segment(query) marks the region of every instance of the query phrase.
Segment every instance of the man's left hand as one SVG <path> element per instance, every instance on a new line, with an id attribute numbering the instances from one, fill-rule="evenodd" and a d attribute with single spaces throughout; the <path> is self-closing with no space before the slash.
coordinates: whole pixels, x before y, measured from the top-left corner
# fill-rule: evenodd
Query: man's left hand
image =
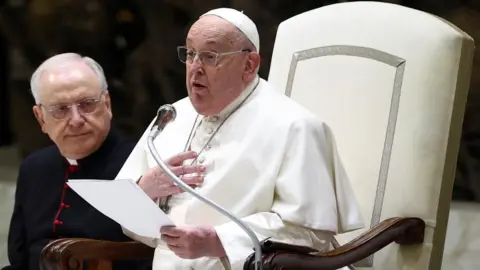
<path id="1" fill-rule="evenodd" d="M 226 254 L 219 238 L 214 228 L 210 227 L 182 226 L 178 227 L 163 227 L 160 231 L 162 235 L 161 239 L 165 241 L 170 249 L 179 257 L 185 259 L 196 259 L 202 257 L 224 257 Z"/>

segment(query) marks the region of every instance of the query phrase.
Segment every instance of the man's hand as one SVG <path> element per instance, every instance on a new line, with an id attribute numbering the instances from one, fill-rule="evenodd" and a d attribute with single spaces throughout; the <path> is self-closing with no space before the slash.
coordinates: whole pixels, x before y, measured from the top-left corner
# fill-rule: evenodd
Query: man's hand
<path id="1" fill-rule="evenodd" d="M 138 184 L 147 195 L 154 200 L 163 197 L 183 192 L 183 189 L 175 185 L 168 176 L 164 173 L 162 169 L 156 166 L 150 169 L 147 173 L 143 175 Z M 197 154 L 192 151 L 180 153 L 172 158 L 168 159 L 166 163 L 174 174 L 182 179 L 184 183 L 193 186 L 195 186 L 203 182 L 204 178 L 203 173 L 205 170 L 204 166 L 198 165 L 182 165 L 185 160 L 196 158 Z M 183 176 L 189 174 L 201 174 L 196 176 Z"/>
<path id="2" fill-rule="evenodd" d="M 179 227 L 163 227 L 160 231 L 162 235 L 161 239 L 165 241 L 170 249 L 179 257 L 185 259 L 196 259 L 202 257 L 222 257 L 226 256 L 225 251 L 217 234 L 214 228 L 208 227 L 183 226 Z"/>

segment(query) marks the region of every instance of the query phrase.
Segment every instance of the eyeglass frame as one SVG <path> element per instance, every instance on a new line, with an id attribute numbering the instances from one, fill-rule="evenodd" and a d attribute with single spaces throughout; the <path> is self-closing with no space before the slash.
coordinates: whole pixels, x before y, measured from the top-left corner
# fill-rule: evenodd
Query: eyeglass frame
<path id="1" fill-rule="evenodd" d="M 77 107 L 77 109 L 78 113 L 82 115 L 86 115 L 94 113 L 97 109 L 98 104 L 106 93 L 108 92 L 108 89 L 103 89 L 97 98 L 86 98 L 80 101 L 66 105 L 62 104 L 53 105 L 47 107 L 40 103 L 36 103 L 40 108 L 44 108 L 53 118 L 54 119 L 58 121 L 64 120 L 69 118 L 70 115 L 71 118 L 72 107 Z M 84 112 L 80 109 L 80 105 L 87 101 L 92 102 L 95 106 L 95 108 L 90 112 Z M 69 114 L 67 112 L 66 116 L 61 118 L 55 117 L 53 112 L 63 106 L 67 109 L 68 109 Z"/>
<path id="2" fill-rule="evenodd" d="M 224 52 L 204 51 L 194 52 L 195 55 L 193 57 L 189 62 L 189 60 L 185 60 L 185 62 L 183 62 L 180 58 L 180 51 L 181 49 L 185 49 L 188 54 L 188 50 L 187 46 L 183 45 L 184 46 L 177 46 L 177 58 L 178 56 L 180 62 L 184 63 L 193 63 L 197 57 L 197 55 L 199 59 L 202 64 L 206 65 L 203 60 L 203 59 L 198 56 L 199 54 L 204 53 L 210 53 L 215 55 L 215 60 L 214 65 L 209 65 L 207 66 L 215 67 L 217 66 L 219 57 L 234 54 L 236 53 L 247 52 L 249 53 L 253 51 L 250 49 L 243 49 L 235 51 Z M 187 58 L 188 59 L 188 56 L 186 56 Z"/>

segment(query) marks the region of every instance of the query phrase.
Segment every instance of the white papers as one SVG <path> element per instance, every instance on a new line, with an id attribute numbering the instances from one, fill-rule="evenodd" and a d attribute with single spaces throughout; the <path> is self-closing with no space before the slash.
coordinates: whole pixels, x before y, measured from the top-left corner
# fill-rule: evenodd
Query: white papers
<path id="1" fill-rule="evenodd" d="M 113 220 L 129 231 L 141 236 L 155 238 L 160 238 L 160 228 L 164 226 L 173 226 L 174 224 L 170 219 L 158 206 L 154 201 L 149 198 L 138 185 L 131 180 L 97 180 L 83 179 L 81 180 L 69 180 L 67 183 L 77 194 L 99 211 Z"/>

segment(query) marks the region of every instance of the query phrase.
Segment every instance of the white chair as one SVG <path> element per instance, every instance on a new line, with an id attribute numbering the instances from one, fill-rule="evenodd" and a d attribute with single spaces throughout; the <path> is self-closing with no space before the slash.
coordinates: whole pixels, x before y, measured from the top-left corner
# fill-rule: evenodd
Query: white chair
<path id="1" fill-rule="evenodd" d="M 473 39 L 459 29 L 442 19 L 427 13 L 397 5 L 377 2 L 349 2 L 322 7 L 291 18 L 279 24 L 268 81 L 281 91 L 322 118 L 333 130 L 341 157 L 350 178 L 367 225 L 365 229 L 337 236 L 338 244 L 343 245 L 364 233 L 357 241 L 327 254 L 299 256 L 298 252 L 274 251 L 264 264 L 284 269 L 332 269 L 332 256 L 349 264 L 352 258 L 363 259 L 354 264 L 355 269 L 419 269 L 440 269 L 441 264 L 458 149 L 474 51 Z M 413 223 L 401 230 L 389 235 L 389 240 L 385 240 L 389 230 L 399 229 L 391 224 L 409 220 Z M 394 241 L 411 245 L 388 244 Z M 405 217 L 417 217 L 421 219 L 400 219 Z M 422 220 L 427 224 L 423 231 Z M 368 250 L 361 246 L 370 245 Z M 382 222 L 393 217 L 399 218 Z"/>

